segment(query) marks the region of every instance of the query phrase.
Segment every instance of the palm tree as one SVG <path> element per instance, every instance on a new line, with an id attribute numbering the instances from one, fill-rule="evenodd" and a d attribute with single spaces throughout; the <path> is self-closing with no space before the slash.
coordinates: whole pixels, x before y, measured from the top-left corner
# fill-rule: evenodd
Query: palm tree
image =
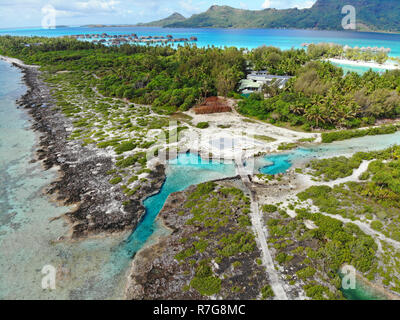
<path id="1" fill-rule="evenodd" d="M 324 123 L 326 122 L 323 116 L 323 113 L 320 106 L 316 105 L 315 105 L 310 108 L 306 110 L 306 115 L 305 113 L 306 119 L 310 122 L 314 122 L 316 123 L 316 127 L 319 127 L 319 123 L 321 122 Z"/>

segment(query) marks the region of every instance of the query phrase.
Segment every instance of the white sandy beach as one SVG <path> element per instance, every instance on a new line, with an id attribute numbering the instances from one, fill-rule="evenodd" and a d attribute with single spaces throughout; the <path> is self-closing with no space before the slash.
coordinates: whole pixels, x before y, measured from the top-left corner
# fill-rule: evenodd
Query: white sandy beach
<path id="1" fill-rule="evenodd" d="M 369 62 L 363 61 L 356 61 L 345 59 L 330 58 L 325 60 L 330 62 L 340 64 L 347 65 L 364 67 L 381 69 L 390 70 L 400 69 L 400 67 L 397 63 L 389 61 L 385 62 L 384 64 L 380 64 L 376 62 L 370 61 Z"/>
<path id="2" fill-rule="evenodd" d="M 20 60 L 15 58 L 8 57 L 6 56 L 0 55 L 0 60 L 6 61 L 7 62 L 11 64 L 15 64 L 22 67 L 38 67 L 40 66 L 31 65 L 27 65 Z"/>

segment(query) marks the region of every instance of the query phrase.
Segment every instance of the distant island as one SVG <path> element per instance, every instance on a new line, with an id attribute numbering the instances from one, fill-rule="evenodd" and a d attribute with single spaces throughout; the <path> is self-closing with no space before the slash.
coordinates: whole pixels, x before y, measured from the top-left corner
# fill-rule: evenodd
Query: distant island
<path id="1" fill-rule="evenodd" d="M 129 24 L 108 25 L 104 24 L 94 24 L 82 26 L 85 27 L 97 28 L 104 27 L 134 27 L 138 26 L 153 27 L 165 27 L 171 24 L 181 22 L 187 20 L 184 16 L 176 12 L 164 19 L 159 20 L 147 23 Z"/>
<path id="2" fill-rule="evenodd" d="M 341 23 L 344 16 L 341 12 L 344 5 L 351 5 L 355 7 L 357 11 L 357 31 L 392 32 L 400 32 L 400 1 L 396 0 L 318 0 L 310 9 L 296 9 L 298 8 L 280 10 L 276 9 L 252 10 L 237 9 L 227 6 L 212 5 L 206 12 L 193 15 L 187 19 L 179 13 L 175 13 L 165 19 L 160 20 L 147 23 L 141 23 L 136 26 L 170 27 L 173 28 L 282 28 L 305 29 L 328 30 L 343 30 Z"/>

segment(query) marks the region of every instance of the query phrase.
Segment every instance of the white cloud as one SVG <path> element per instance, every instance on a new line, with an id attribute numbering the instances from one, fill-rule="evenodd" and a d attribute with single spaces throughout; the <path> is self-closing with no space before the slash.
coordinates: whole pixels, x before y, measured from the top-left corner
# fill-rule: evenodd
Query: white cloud
<path id="1" fill-rule="evenodd" d="M 180 10 L 181 12 L 183 8 L 184 13 L 189 14 L 197 13 L 202 11 L 205 9 L 201 8 L 198 4 L 193 4 L 193 1 L 191 0 L 182 0 L 180 1 L 179 2 Z"/>
<path id="2" fill-rule="evenodd" d="M 241 1 L 239 5 L 241 9 L 248 9 L 248 5 L 246 3 L 242 2 Z"/>
<path id="3" fill-rule="evenodd" d="M 265 0 L 262 5 L 262 8 L 265 9 L 270 8 L 271 4 L 271 1 L 269 0 Z"/>
<path id="4" fill-rule="evenodd" d="M 109 13 L 116 12 L 120 3 L 119 1 L 111 0 L 99 0 L 79 1 L 75 1 L 68 2 L 61 0 L 54 0 L 50 3 L 59 11 L 69 11 L 83 13 Z"/>
<path id="5" fill-rule="evenodd" d="M 303 9 L 304 8 L 309 8 L 317 1 L 315 0 L 288 0 L 284 1 L 280 0 L 264 0 L 266 1 L 262 4 L 262 8 L 274 8 L 278 9 L 295 8 Z"/>
<path id="6" fill-rule="evenodd" d="M 257 10 L 270 7 L 279 9 L 293 7 L 303 8 L 311 6 L 317 0 L 256 0 L 252 1 L 238 0 L 137 0 L 0 0 L 0 27 L 22 26 L 38 26 L 43 16 L 41 9 L 46 5 L 51 4 L 57 11 L 57 24 L 76 25 L 82 24 L 101 23 L 107 24 L 110 23 L 118 24 L 123 23 L 130 24 L 156 20 L 164 18 L 175 11 L 187 16 L 207 10 L 212 4 L 225 5 L 246 9 Z"/>

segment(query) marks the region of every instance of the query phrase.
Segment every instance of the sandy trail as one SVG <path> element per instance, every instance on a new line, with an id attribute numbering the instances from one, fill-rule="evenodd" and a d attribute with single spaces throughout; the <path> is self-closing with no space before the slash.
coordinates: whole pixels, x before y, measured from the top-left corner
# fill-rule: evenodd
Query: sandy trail
<path id="1" fill-rule="evenodd" d="M 250 195 L 251 205 L 251 212 L 250 214 L 252 223 L 252 227 L 253 231 L 256 236 L 256 240 L 260 249 L 262 253 L 261 257 L 263 266 L 264 266 L 268 275 L 272 289 L 275 295 L 275 300 L 289 300 L 283 287 L 283 282 L 279 278 L 279 276 L 274 264 L 267 242 L 268 236 L 268 232 L 267 228 L 263 228 L 262 217 L 259 209 L 259 205 L 254 192 L 251 189 L 251 183 L 249 177 L 246 173 L 244 168 L 238 165 L 237 170 L 241 177 L 244 184 L 248 190 Z"/>
<path id="2" fill-rule="evenodd" d="M 365 233 L 371 236 L 375 239 L 378 239 L 386 242 L 393 246 L 396 250 L 400 250 L 400 242 L 396 241 L 373 229 L 367 224 L 356 220 L 354 221 L 350 219 L 344 218 L 342 216 L 338 215 L 334 215 L 321 212 L 324 215 L 341 221 L 344 223 L 352 223 L 356 225 Z M 378 246 L 378 250 L 382 253 L 383 253 L 382 247 L 380 242 L 377 242 Z"/>
<path id="3" fill-rule="evenodd" d="M 295 192 L 301 192 L 307 189 L 312 186 L 321 186 L 323 185 L 328 186 L 332 188 L 336 185 L 337 185 L 353 181 L 357 182 L 358 180 L 359 182 L 359 176 L 364 172 L 367 170 L 369 165 L 372 161 L 363 160 L 358 169 L 353 170 L 353 172 L 350 176 L 331 181 L 326 181 L 328 182 L 322 181 L 323 182 L 317 181 L 313 181 L 312 179 L 313 177 L 309 175 L 299 174 L 298 175 L 298 179 L 299 177 L 301 187 Z"/>
<path id="4" fill-rule="evenodd" d="M 369 165 L 372 161 L 368 161 L 364 160 L 358 169 L 354 170 L 352 175 L 344 178 L 332 181 L 326 182 L 320 182 L 312 181 L 311 176 L 299 174 L 298 176 L 301 180 L 301 188 L 297 189 L 296 193 L 303 191 L 312 186 L 319 186 L 326 185 L 332 188 L 334 186 L 352 181 L 359 182 L 359 176 L 367 170 Z M 333 215 L 321 212 L 323 215 L 334 218 L 343 222 L 344 223 L 352 223 L 356 225 L 365 233 L 379 240 L 384 241 L 392 245 L 395 249 L 400 250 L 400 242 L 396 241 L 373 229 L 367 224 L 363 222 L 355 220 L 355 221 L 343 217 L 339 215 Z M 377 242 L 379 251 L 382 252 L 382 247 L 380 242 Z M 318 208 L 312 205 L 315 212 L 319 212 Z M 292 214 L 296 215 L 294 211 L 290 211 L 292 217 Z M 287 202 L 283 201 L 285 203 Z"/>

